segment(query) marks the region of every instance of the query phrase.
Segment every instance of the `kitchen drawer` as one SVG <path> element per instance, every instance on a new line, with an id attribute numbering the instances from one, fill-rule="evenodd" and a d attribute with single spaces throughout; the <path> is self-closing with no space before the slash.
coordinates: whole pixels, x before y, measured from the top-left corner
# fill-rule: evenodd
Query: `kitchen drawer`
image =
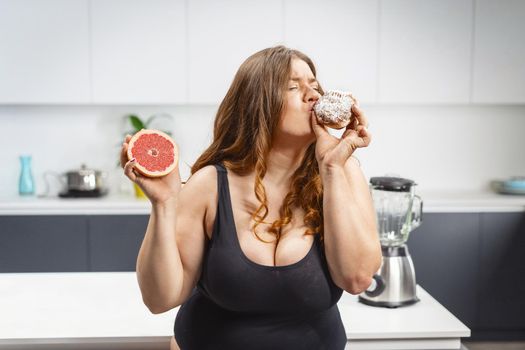
<path id="1" fill-rule="evenodd" d="M 87 216 L 47 216 L 0 216 L 0 272 L 73 272 L 88 271 L 89 262 L 87 253 L 88 237 Z"/>
<path id="2" fill-rule="evenodd" d="M 149 215 L 98 215 L 89 217 L 89 255 L 91 263 L 90 271 L 135 271 L 136 267 L 136 261 L 141 244 L 145 234 L 149 218 Z"/>

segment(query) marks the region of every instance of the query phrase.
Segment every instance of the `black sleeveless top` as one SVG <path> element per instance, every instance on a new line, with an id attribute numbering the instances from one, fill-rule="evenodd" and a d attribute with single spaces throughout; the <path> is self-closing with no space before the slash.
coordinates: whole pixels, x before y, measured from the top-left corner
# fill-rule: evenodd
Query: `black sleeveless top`
<path id="1" fill-rule="evenodd" d="M 215 165 L 218 172 L 218 208 L 211 238 L 206 248 L 201 275 L 196 287 L 186 302 L 180 307 L 175 320 L 174 334 L 181 350 L 206 350 L 210 349 L 247 350 L 277 350 L 281 349 L 342 350 L 346 344 L 346 333 L 336 304 L 344 291 L 334 284 L 330 276 L 324 253 L 317 235 L 311 248 L 306 256 L 298 262 L 283 266 L 268 266 L 252 262 L 242 251 L 238 239 L 234 221 L 226 169 L 223 165 Z"/>

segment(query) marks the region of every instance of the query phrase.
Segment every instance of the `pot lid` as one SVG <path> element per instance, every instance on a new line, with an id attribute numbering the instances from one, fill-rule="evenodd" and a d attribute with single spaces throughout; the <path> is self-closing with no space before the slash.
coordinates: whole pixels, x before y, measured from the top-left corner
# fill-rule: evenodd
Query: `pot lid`
<path id="1" fill-rule="evenodd" d="M 404 192 L 408 192 L 411 190 L 412 186 L 417 185 L 414 181 L 409 179 L 398 177 L 390 177 L 384 176 L 382 177 L 374 177 L 370 178 L 370 183 L 377 189 L 389 191 Z"/>
<path id="2" fill-rule="evenodd" d="M 71 170 L 66 173 L 71 174 L 77 174 L 82 176 L 85 175 L 90 175 L 99 171 L 96 170 L 87 168 L 86 164 L 84 163 L 82 163 L 80 169 L 72 170 Z"/>

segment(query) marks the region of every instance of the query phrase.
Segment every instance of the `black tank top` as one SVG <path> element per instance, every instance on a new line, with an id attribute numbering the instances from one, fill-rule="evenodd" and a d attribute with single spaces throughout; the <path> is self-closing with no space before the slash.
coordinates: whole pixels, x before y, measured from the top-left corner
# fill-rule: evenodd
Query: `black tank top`
<path id="1" fill-rule="evenodd" d="M 278 350 L 282 349 L 343 350 L 347 340 L 337 305 L 343 290 L 335 285 L 330 276 L 324 253 L 317 235 L 311 248 L 303 259 L 290 265 L 280 266 L 261 265 L 250 260 L 242 251 L 238 239 L 234 221 L 226 169 L 223 165 L 215 165 L 218 172 L 218 207 L 211 238 L 206 247 L 200 279 L 188 300 L 180 307 L 175 320 L 174 334 L 181 350 L 206 350 L 210 349 L 245 350 Z"/>

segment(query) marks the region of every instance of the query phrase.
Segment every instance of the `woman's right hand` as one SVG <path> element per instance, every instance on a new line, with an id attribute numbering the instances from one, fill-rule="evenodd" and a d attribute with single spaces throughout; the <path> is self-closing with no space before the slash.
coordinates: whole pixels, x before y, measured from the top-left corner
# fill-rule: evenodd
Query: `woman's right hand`
<path id="1" fill-rule="evenodd" d="M 127 154 L 129 142 L 132 136 L 131 135 L 127 135 L 121 149 L 120 162 L 125 174 L 130 180 L 138 185 L 151 202 L 152 204 L 163 203 L 170 200 L 174 200 L 177 196 L 181 188 L 181 180 L 178 165 L 168 174 L 162 177 L 152 178 L 144 176 L 134 169 L 134 162 L 129 161 Z"/>

